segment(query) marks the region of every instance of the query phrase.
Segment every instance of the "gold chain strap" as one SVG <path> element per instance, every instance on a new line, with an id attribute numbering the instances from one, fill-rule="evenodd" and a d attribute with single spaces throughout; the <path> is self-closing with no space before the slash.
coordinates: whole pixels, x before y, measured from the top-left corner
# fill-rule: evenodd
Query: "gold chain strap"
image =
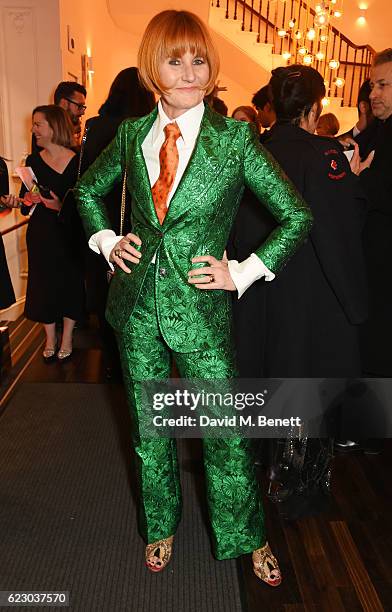
<path id="1" fill-rule="evenodd" d="M 121 206 L 120 221 L 120 234 L 122 237 L 123 233 L 123 228 L 125 215 L 126 197 L 126 191 L 127 175 L 127 171 L 125 168 L 122 186 Z"/>
<path id="2" fill-rule="evenodd" d="M 123 229 L 125 216 L 126 198 L 126 190 L 127 174 L 127 170 L 125 169 L 123 178 L 122 189 L 121 201 L 120 222 L 120 235 L 123 235 Z M 77 176 L 78 180 L 80 178 L 82 159 L 84 152 L 87 136 L 90 126 L 86 126 L 83 134 L 79 159 L 78 171 Z"/>
<path id="3" fill-rule="evenodd" d="M 90 126 L 85 126 L 83 135 L 81 143 L 81 147 L 79 155 L 79 161 L 77 175 L 77 179 L 79 179 L 80 178 L 82 161 L 83 156 L 88 133 L 89 129 Z"/>

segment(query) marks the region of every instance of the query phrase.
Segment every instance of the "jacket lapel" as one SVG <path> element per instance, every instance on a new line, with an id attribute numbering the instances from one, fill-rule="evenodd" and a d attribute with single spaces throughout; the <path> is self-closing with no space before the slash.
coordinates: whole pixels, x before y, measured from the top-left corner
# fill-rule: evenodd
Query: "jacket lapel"
<path id="1" fill-rule="evenodd" d="M 156 213 L 154 204 L 152 199 L 150 182 L 147 168 L 142 149 L 142 144 L 150 130 L 157 116 L 157 108 L 155 108 L 143 121 L 129 145 L 127 159 L 127 165 L 130 169 L 131 185 L 131 192 L 139 205 L 138 207 L 141 213 L 145 218 L 147 222 L 153 225 L 157 228 L 161 228 Z"/>
<path id="2" fill-rule="evenodd" d="M 165 228 L 171 226 L 179 217 L 184 215 L 194 205 L 195 201 L 201 199 L 205 193 L 218 178 L 221 169 L 225 161 L 227 150 L 224 140 L 224 133 L 226 129 L 225 120 L 206 105 L 198 137 L 190 161 L 170 202 L 169 208 L 163 224 Z"/>
<path id="3" fill-rule="evenodd" d="M 173 224 L 179 217 L 184 215 L 204 194 L 218 178 L 227 157 L 227 149 L 224 137 L 226 127 L 225 120 L 206 105 L 198 137 L 190 161 L 172 198 L 163 225 L 164 229 Z M 130 168 L 131 186 L 131 191 L 139 205 L 139 209 L 147 221 L 157 228 L 161 228 L 155 210 L 147 168 L 141 146 L 152 126 L 157 116 L 157 108 L 140 123 L 135 136 L 129 144 L 127 159 Z"/>

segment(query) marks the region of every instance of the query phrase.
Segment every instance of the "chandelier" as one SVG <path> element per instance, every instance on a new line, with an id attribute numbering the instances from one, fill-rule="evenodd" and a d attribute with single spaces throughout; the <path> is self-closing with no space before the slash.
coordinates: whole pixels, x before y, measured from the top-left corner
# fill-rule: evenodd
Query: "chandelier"
<path id="1" fill-rule="evenodd" d="M 289 63 L 302 63 L 307 66 L 314 66 L 323 74 L 327 90 L 327 96 L 331 84 L 340 90 L 345 84 L 345 79 L 338 75 L 340 63 L 337 53 L 339 47 L 336 43 L 337 31 L 334 29 L 333 44 L 331 35 L 335 20 L 339 20 L 343 14 L 343 0 L 304 0 L 291 2 L 291 15 L 288 2 L 281 0 L 285 7 L 284 14 L 287 18 L 281 28 L 277 30 L 277 36 L 282 40 L 281 49 L 283 58 Z M 284 39 L 289 41 L 285 50 Z M 327 97 L 323 104 L 328 105 Z M 329 81 L 326 80 L 329 72 Z"/>

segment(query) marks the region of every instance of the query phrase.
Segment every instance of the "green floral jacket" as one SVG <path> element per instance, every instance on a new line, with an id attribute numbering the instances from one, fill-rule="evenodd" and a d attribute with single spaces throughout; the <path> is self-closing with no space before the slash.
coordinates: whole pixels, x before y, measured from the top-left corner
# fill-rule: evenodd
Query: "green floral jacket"
<path id="1" fill-rule="evenodd" d="M 217 347 L 230 334 L 231 316 L 229 293 L 223 290 L 202 291 L 187 283 L 192 257 L 207 254 L 222 258 L 244 186 L 248 186 L 260 200 L 260 206 L 266 206 L 278 221 L 278 226 L 256 252 L 268 268 L 277 273 L 304 239 L 310 229 L 312 217 L 308 207 L 268 153 L 259 143 L 257 134 L 249 124 L 222 117 L 206 106 L 193 154 L 170 204 L 164 223 L 160 225 L 155 211 L 148 174 L 141 147 L 157 116 L 157 109 L 144 118 L 126 120 L 120 125 L 116 137 L 78 182 L 76 190 L 79 211 L 88 237 L 100 230 L 111 228 L 102 199 L 122 177 L 125 167 L 128 175 L 127 184 L 132 196 L 132 231 L 142 239 L 142 257 L 140 263 L 132 266 L 131 275 L 118 269 L 111 283 L 106 315 L 114 330 L 123 331 L 130 319 L 152 259 L 156 254 L 155 275 L 156 305 L 161 332 L 170 348 L 178 353 Z"/>

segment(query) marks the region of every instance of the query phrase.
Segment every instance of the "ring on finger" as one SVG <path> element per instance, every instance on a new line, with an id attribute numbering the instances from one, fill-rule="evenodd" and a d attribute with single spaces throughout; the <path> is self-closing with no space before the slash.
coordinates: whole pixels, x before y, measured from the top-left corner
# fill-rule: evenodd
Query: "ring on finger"
<path id="1" fill-rule="evenodd" d="M 122 253 L 123 253 L 122 249 L 119 249 L 115 250 L 115 255 L 120 259 L 122 259 Z"/>
<path id="2" fill-rule="evenodd" d="M 211 283 L 215 281 L 214 275 L 210 274 L 212 275 L 208 275 L 210 276 L 209 282 Z"/>

